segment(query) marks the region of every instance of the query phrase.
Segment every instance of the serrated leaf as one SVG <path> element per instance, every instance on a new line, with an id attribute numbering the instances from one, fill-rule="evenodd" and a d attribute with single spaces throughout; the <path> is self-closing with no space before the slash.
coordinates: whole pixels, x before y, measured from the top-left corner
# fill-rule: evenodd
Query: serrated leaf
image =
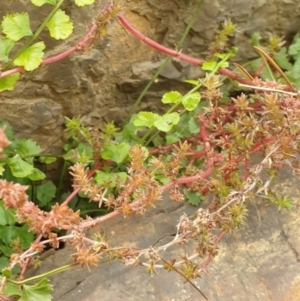
<path id="1" fill-rule="evenodd" d="M 29 158 L 25 160 L 29 163 L 33 163 L 33 159 L 35 155 L 36 157 L 41 151 L 40 145 L 39 147 L 36 142 L 31 139 L 23 139 L 19 141 L 19 142 L 16 149 L 18 154 L 22 157 L 27 157 Z"/>
<path id="2" fill-rule="evenodd" d="M 53 287 L 50 283 L 48 279 L 43 279 L 38 283 L 36 284 L 31 286 L 23 284 L 23 292 L 19 300 L 17 301 L 51 301 L 52 297 L 50 294 L 51 291 L 53 291 Z"/>
<path id="3" fill-rule="evenodd" d="M 159 117 L 159 119 L 154 122 L 154 126 L 159 130 L 164 132 L 168 132 L 172 129 L 173 125 L 175 125 L 179 122 L 180 118 L 179 114 L 175 112 L 171 113 L 165 114 L 164 115 Z"/>
<path id="4" fill-rule="evenodd" d="M 182 104 L 187 111 L 192 111 L 196 108 L 199 103 L 201 99 L 201 94 L 199 92 L 195 92 L 191 94 L 187 94 L 186 97 L 185 95 L 182 101 Z"/>
<path id="5" fill-rule="evenodd" d="M 0 39 L 0 57 L 3 63 L 5 63 L 7 62 L 9 58 L 9 54 L 11 50 L 15 44 L 12 40 L 8 39 Z"/>
<path id="6" fill-rule="evenodd" d="M 78 6 L 82 6 L 89 5 L 93 4 L 95 0 L 75 0 L 75 4 Z"/>
<path id="7" fill-rule="evenodd" d="M 13 157 L 8 159 L 7 162 L 8 165 L 12 172 L 13 176 L 22 178 L 27 177 L 33 172 L 33 166 L 25 161 L 24 161 L 18 154 Z"/>
<path id="8" fill-rule="evenodd" d="M 110 143 L 104 146 L 104 150 L 101 154 L 101 157 L 105 160 L 111 160 L 117 163 L 118 164 L 122 163 L 128 156 L 129 154 L 129 149 L 130 147 L 128 143 L 126 143 L 122 142 L 124 143 L 113 144 L 115 143 Z"/>
<path id="9" fill-rule="evenodd" d="M 149 112 L 139 112 L 135 117 L 133 122 L 134 126 L 139 127 L 146 127 L 151 128 L 154 126 L 154 122 L 160 118 L 161 116 L 155 113 Z"/>
<path id="10" fill-rule="evenodd" d="M 170 103 L 174 103 L 174 104 L 178 103 L 182 100 L 182 96 L 179 92 L 175 91 L 171 91 L 166 93 L 165 93 L 162 98 L 162 103 L 166 104 Z"/>
<path id="11" fill-rule="evenodd" d="M 56 5 L 56 0 L 31 0 L 32 4 L 38 7 L 39 7 L 47 3 L 52 5 Z"/>
<path id="12" fill-rule="evenodd" d="M 46 26 L 49 30 L 50 34 L 51 37 L 57 40 L 61 39 L 65 39 L 69 37 L 72 34 L 73 30 L 73 25 L 71 21 L 69 16 L 65 14 L 65 12 L 60 9 L 59 9 L 50 20 L 46 25 Z"/>
<path id="13" fill-rule="evenodd" d="M 28 176 L 29 179 L 33 181 L 37 181 L 44 180 L 46 177 L 45 173 L 44 173 L 40 170 L 36 168 L 34 168 L 32 173 L 29 175 Z"/>
<path id="14" fill-rule="evenodd" d="M 13 41 L 17 41 L 26 36 L 28 36 L 32 35 L 32 32 L 30 28 L 29 16 L 28 13 L 22 12 L 24 13 L 18 13 L 10 15 L 4 16 L 1 25 L 3 33 L 10 39 Z"/>
<path id="15" fill-rule="evenodd" d="M 15 85 L 18 80 L 20 76 L 20 73 L 16 73 L 11 75 L 10 75 L 0 79 L 0 92 L 7 90 L 13 90 L 15 86 Z"/>
<path id="16" fill-rule="evenodd" d="M 23 66 L 26 71 L 31 71 L 37 68 L 38 68 L 42 61 L 44 54 L 43 50 L 45 49 L 45 45 L 43 41 L 39 42 L 38 42 L 24 50 L 14 61 L 14 64 L 18 66 Z"/>
<path id="17" fill-rule="evenodd" d="M 56 187 L 53 183 L 52 181 L 47 181 L 47 182 L 41 185 L 36 188 L 36 196 L 39 202 L 39 206 L 45 207 L 46 206 L 55 198 L 56 192 Z"/>
<path id="18" fill-rule="evenodd" d="M 125 182 L 127 175 L 125 172 L 112 173 L 108 173 L 101 171 L 97 171 L 96 174 L 95 178 L 94 178 L 97 184 L 102 185 L 103 185 L 108 188 L 112 188 L 116 187 L 117 183 L 121 181 L 121 182 Z"/>
<path id="19" fill-rule="evenodd" d="M 208 71 L 212 71 L 216 68 L 217 64 L 215 61 L 208 61 L 204 62 L 201 68 L 203 69 L 201 70 Z"/>
<path id="20" fill-rule="evenodd" d="M 199 196 L 196 192 L 190 191 L 187 189 L 183 189 L 184 195 L 187 197 L 188 201 L 191 205 L 197 206 L 204 200 L 204 196 Z"/>
<path id="21" fill-rule="evenodd" d="M 14 210 L 10 209 L 6 209 L 2 200 L 0 202 L 0 225 L 8 225 L 13 224 L 17 221 Z"/>

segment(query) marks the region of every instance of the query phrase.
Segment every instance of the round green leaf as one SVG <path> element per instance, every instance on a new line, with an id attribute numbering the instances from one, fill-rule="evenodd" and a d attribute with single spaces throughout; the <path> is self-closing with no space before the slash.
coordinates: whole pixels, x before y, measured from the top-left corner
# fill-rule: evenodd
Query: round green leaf
<path id="1" fill-rule="evenodd" d="M 50 34 L 51 37 L 58 40 L 61 39 L 65 39 L 69 37 L 72 34 L 73 30 L 73 25 L 71 21 L 69 16 L 65 14 L 65 12 L 60 9 L 59 9 L 50 20 L 47 24 L 46 26 L 49 30 Z"/>
<path id="2" fill-rule="evenodd" d="M 200 101 L 201 97 L 200 93 L 198 92 L 194 92 L 196 93 L 188 94 L 183 98 L 182 103 L 182 104 L 187 111 L 192 111 L 196 108 Z"/>
<path id="3" fill-rule="evenodd" d="M 150 128 L 154 126 L 154 122 L 160 118 L 161 117 L 157 114 L 150 112 L 139 112 L 135 117 L 134 121 L 133 122 L 134 126 L 141 127 L 146 127 Z"/>
<path id="4" fill-rule="evenodd" d="M 175 112 L 167 114 L 166 114 L 162 116 L 158 117 L 160 118 L 154 122 L 154 126 L 159 130 L 164 132 L 168 132 L 172 129 L 173 125 L 175 125 L 179 122 L 180 118 L 179 114 Z"/>
<path id="5" fill-rule="evenodd" d="M 8 38 L 14 41 L 17 41 L 26 36 L 28 36 L 32 35 L 32 32 L 30 28 L 29 17 L 28 13 L 23 12 L 25 13 L 18 13 L 10 15 L 4 16 L 1 25 L 3 32 L 7 37 Z"/>
<path id="6" fill-rule="evenodd" d="M 10 168 L 13 175 L 13 176 L 23 178 L 23 177 L 27 177 L 29 175 L 33 172 L 34 167 L 25 161 L 24 161 L 18 154 L 13 157 L 8 159 L 7 162 L 7 163 Z"/>
<path id="7" fill-rule="evenodd" d="M 171 103 L 175 103 L 175 104 L 180 102 L 182 100 L 182 96 L 179 92 L 175 91 L 171 91 L 166 93 L 165 93 L 162 98 L 162 103 L 166 104 Z"/>
<path id="8" fill-rule="evenodd" d="M 18 66 L 23 66 L 26 71 L 31 71 L 37 68 L 38 68 L 42 61 L 44 54 L 43 50 L 45 49 L 45 45 L 43 41 L 36 43 L 26 49 L 14 60 L 14 64 Z"/>
<path id="9" fill-rule="evenodd" d="M 0 92 L 4 91 L 5 90 L 13 90 L 15 85 L 18 80 L 20 76 L 20 73 L 15 73 L 17 74 L 13 74 L 0 79 Z"/>
<path id="10" fill-rule="evenodd" d="M 101 154 L 101 157 L 105 160 L 111 160 L 117 163 L 118 164 L 122 163 L 128 156 L 129 154 L 129 149 L 130 147 L 128 143 L 123 142 L 118 144 L 110 143 L 104 146 L 104 150 Z"/>

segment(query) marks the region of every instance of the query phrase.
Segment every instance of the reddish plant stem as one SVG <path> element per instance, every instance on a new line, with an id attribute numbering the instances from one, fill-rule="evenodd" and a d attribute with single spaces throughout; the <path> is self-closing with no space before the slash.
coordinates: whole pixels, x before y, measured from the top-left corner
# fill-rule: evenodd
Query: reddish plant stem
<path id="1" fill-rule="evenodd" d="M 244 173 L 242 177 L 242 181 L 246 181 L 249 176 L 250 164 L 250 163 L 249 159 L 245 159 L 244 161 L 245 169 Z"/>
<path id="2" fill-rule="evenodd" d="M 41 65 L 45 65 L 53 63 L 58 61 L 81 49 L 82 49 L 83 45 L 89 41 L 92 36 L 92 35 L 97 28 L 97 26 L 94 22 L 89 30 L 81 40 L 74 46 L 61 53 L 58 54 L 45 59 L 42 61 Z M 15 73 L 19 73 L 25 71 L 24 67 L 17 67 L 3 72 L 1 72 L 0 77 L 1 78 L 11 75 Z"/>
<path id="3" fill-rule="evenodd" d="M 143 42 L 162 53 L 166 54 L 175 58 L 181 60 L 197 65 L 202 65 L 205 61 L 205 60 L 192 57 L 188 55 L 184 54 L 179 51 L 176 51 L 168 48 L 158 43 L 147 37 L 134 28 L 127 20 L 123 15 L 119 14 L 117 18 L 121 25 L 133 35 L 139 39 Z M 218 70 L 219 73 L 240 83 L 253 85 L 252 81 L 245 79 L 241 77 L 237 74 L 230 70 L 225 68 L 222 68 Z"/>
<path id="4" fill-rule="evenodd" d="M 23 280 L 24 275 L 26 271 L 28 265 L 30 261 L 30 257 L 29 257 L 24 260 L 26 260 L 24 265 L 22 267 L 19 277 L 20 280 Z M 34 242 L 33 241 L 33 245 L 34 243 L 35 245 L 39 243 L 42 238 L 42 234 L 39 234 L 36 238 Z"/>

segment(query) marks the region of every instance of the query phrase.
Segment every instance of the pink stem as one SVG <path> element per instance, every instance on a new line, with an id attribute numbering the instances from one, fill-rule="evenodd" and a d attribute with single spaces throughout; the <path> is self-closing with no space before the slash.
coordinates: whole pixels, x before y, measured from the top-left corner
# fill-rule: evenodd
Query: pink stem
<path id="1" fill-rule="evenodd" d="M 119 14 L 117 18 L 120 23 L 126 29 L 133 35 L 139 39 L 143 42 L 155 49 L 163 53 L 181 60 L 197 65 L 201 65 L 206 61 L 204 60 L 195 58 L 177 51 L 170 49 L 152 40 L 141 33 L 132 26 L 123 15 Z M 250 81 L 241 77 L 237 74 L 228 69 L 222 68 L 218 70 L 219 73 L 239 82 L 244 84 L 253 85 L 252 81 Z"/>

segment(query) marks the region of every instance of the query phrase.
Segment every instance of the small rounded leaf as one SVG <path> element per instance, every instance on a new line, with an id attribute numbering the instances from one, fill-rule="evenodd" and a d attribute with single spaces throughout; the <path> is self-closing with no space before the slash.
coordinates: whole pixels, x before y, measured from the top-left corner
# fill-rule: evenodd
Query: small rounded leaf
<path id="1" fill-rule="evenodd" d="M 171 91 L 166 93 L 165 93 L 162 98 L 162 103 L 166 104 L 171 103 L 175 103 L 175 104 L 180 102 L 182 100 L 182 96 L 179 92 L 175 91 Z"/>

